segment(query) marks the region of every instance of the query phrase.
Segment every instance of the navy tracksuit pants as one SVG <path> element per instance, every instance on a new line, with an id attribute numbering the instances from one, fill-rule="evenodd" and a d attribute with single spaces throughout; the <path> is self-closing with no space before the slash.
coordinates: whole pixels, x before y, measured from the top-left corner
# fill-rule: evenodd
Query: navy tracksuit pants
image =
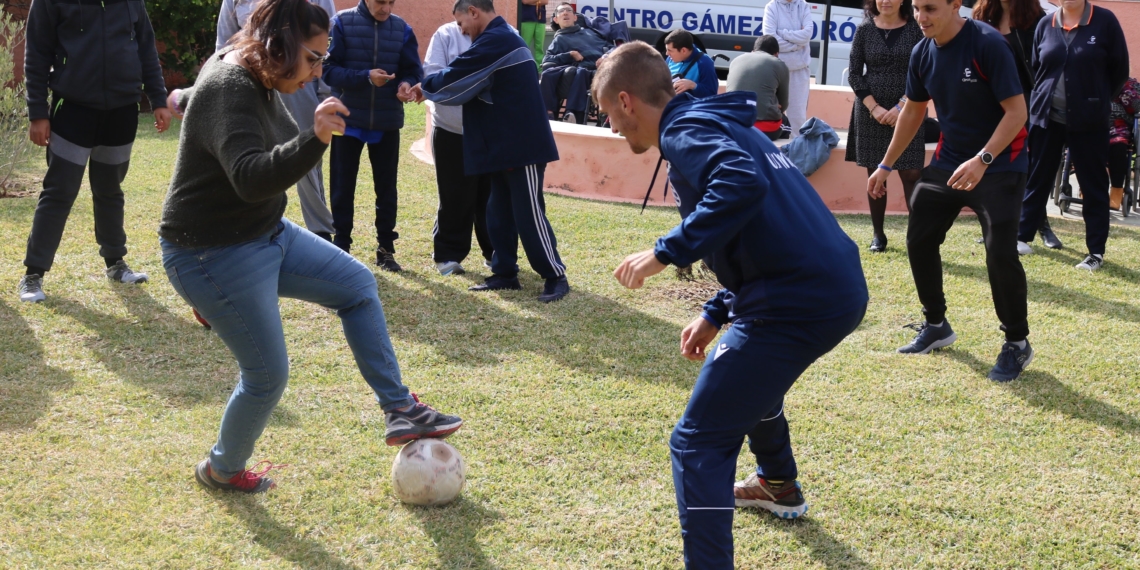
<path id="1" fill-rule="evenodd" d="M 732 523 L 735 507 L 733 491 L 738 456 L 743 440 L 747 435 L 750 449 L 756 456 L 758 475 L 770 479 L 795 479 L 798 474 L 791 446 L 788 423 L 784 414 L 784 396 L 798 378 L 812 363 L 835 347 L 859 325 L 866 311 L 865 306 L 836 318 L 806 322 L 763 322 L 758 320 L 734 323 L 709 352 L 686 409 L 674 430 L 670 442 L 674 482 L 681 523 L 686 567 L 696 569 L 733 569 Z"/>
<path id="2" fill-rule="evenodd" d="M 491 192 L 487 208 L 487 225 L 491 243 L 494 249 L 491 267 L 493 274 L 512 278 L 519 274 L 517 245 L 520 239 L 532 269 L 546 280 L 565 275 L 565 268 L 558 254 L 556 239 L 545 213 L 543 183 L 546 163 L 490 173 Z"/>
<path id="3" fill-rule="evenodd" d="M 1110 224 L 1108 161 L 1109 139 L 1102 129 L 1089 132 L 1074 132 L 1061 123 L 1051 122 L 1048 128 L 1032 126 L 1029 132 L 1030 171 L 1023 205 L 1018 240 L 1028 243 L 1032 242 L 1037 229 L 1046 215 L 1047 202 L 1052 195 L 1057 171 L 1061 163 L 1063 149 L 1067 145 L 1083 197 L 1082 212 L 1086 228 L 1086 246 L 1090 254 L 1104 255 Z"/>

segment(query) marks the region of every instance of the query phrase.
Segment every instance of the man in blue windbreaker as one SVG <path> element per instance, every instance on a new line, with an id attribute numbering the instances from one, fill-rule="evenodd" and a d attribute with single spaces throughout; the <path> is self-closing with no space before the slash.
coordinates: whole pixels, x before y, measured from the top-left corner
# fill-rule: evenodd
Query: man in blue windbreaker
<path id="1" fill-rule="evenodd" d="M 553 231 L 545 214 L 543 181 L 546 164 L 558 160 L 558 154 L 538 84 L 538 75 L 531 52 L 522 39 L 495 11 L 492 0 L 456 0 L 453 11 L 457 24 L 473 41 L 469 49 L 450 62 L 448 67 L 427 77 L 412 91 L 417 100 L 428 99 L 439 105 L 463 105 L 464 171 L 469 176 L 487 174 L 492 181 L 487 213 L 488 232 L 494 251 L 491 264 L 492 275 L 484 283 L 469 288 L 475 291 L 510 290 L 522 289 L 518 279 L 517 248 L 520 240 L 532 268 L 546 281 L 538 301 L 553 302 L 565 297 L 570 290 Z"/>
<path id="2" fill-rule="evenodd" d="M 683 220 L 651 249 L 628 256 L 614 272 L 625 287 L 636 288 L 670 264 L 685 266 L 704 259 L 724 287 L 681 333 L 681 353 L 691 360 L 705 359 L 688 406 L 670 438 L 675 488 L 680 514 L 686 566 L 695 569 L 733 568 L 732 522 L 734 507 L 759 507 L 784 518 L 798 518 L 808 510 L 799 485 L 784 408 L 784 395 L 807 368 L 856 329 L 864 315 L 869 297 L 856 244 L 845 234 L 810 184 L 766 136 L 754 127 L 756 94 L 740 91 L 698 100 L 690 94 L 674 95 L 668 67 L 648 43 L 626 43 L 605 58 L 593 83 L 594 98 L 636 154 L 657 146 L 671 166 L 669 175 Z M 733 486 L 738 454 L 745 436 L 758 464 L 754 473 Z M 728 330 L 713 350 L 705 351 L 723 326 Z"/>

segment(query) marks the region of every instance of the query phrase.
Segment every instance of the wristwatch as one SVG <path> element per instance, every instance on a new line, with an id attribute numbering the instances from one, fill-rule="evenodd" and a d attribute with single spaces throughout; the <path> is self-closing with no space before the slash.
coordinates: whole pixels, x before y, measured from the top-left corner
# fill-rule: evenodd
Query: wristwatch
<path id="1" fill-rule="evenodd" d="M 976 156 L 980 157 L 983 164 L 987 165 L 991 165 L 995 157 L 989 152 L 984 149 L 982 149 Z"/>

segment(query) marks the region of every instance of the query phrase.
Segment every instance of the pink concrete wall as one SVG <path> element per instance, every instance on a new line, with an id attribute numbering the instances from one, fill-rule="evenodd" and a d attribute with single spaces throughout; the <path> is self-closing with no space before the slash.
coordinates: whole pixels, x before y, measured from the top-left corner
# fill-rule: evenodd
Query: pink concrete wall
<path id="1" fill-rule="evenodd" d="M 397 0 L 392 11 L 408 22 L 413 29 L 420 45 L 420 52 L 421 58 L 425 56 L 428 43 L 431 37 L 438 28 L 445 23 L 454 21 L 451 10 L 455 0 Z M 512 25 L 516 24 L 517 7 L 516 0 L 495 0 L 496 12 Z M 338 10 L 349 8 L 358 4 L 358 0 L 333 0 Z"/>

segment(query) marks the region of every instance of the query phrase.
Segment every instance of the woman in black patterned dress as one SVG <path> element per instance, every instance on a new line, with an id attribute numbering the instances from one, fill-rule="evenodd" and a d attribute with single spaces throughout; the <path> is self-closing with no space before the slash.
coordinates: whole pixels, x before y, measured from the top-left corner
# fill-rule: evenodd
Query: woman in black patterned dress
<path id="1" fill-rule="evenodd" d="M 909 57 L 913 48 L 923 37 L 921 30 L 913 20 L 911 0 L 864 0 L 866 19 L 857 29 L 851 47 L 849 73 L 849 82 L 857 97 L 853 106 L 845 160 L 867 168 L 868 174 L 873 174 L 890 144 L 905 95 Z M 902 182 L 908 210 L 912 192 L 925 161 L 924 129 L 920 127 L 918 132 L 895 165 Z M 874 253 L 886 250 L 887 240 L 883 227 L 887 197 L 869 198 L 874 234 L 870 248 Z"/>

